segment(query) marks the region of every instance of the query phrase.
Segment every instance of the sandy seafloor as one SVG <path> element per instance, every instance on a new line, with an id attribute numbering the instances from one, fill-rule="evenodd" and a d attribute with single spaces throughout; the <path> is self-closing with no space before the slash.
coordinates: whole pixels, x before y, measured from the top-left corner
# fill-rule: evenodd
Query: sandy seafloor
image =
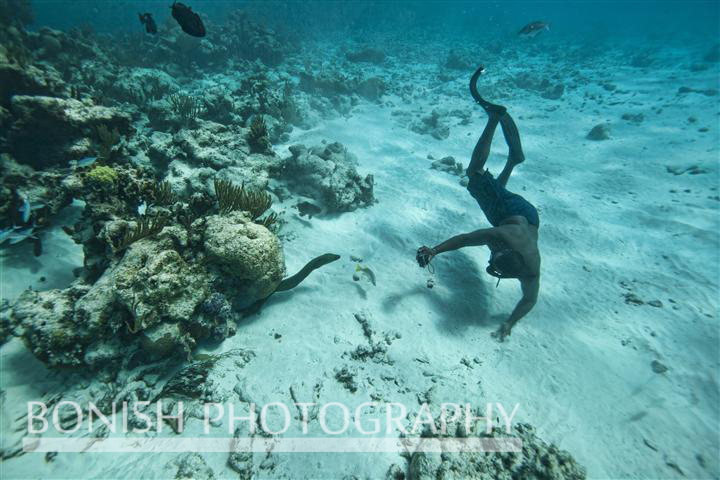
<path id="1" fill-rule="evenodd" d="M 324 252 L 337 252 L 343 259 L 315 273 L 298 290 L 274 296 L 259 315 L 247 319 L 215 352 L 248 347 L 258 355 L 244 370 L 224 372 L 229 385 L 244 378 L 256 401 L 290 401 L 289 386 L 311 395 L 313 385 L 321 384 L 320 401 L 346 401 L 353 405 L 369 399 L 368 391 L 381 392 L 386 400 L 416 404 L 417 393 L 430 392 L 440 401 L 520 403 L 517 419 L 535 424 L 540 437 L 569 451 L 588 471 L 589 478 L 718 478 L 718 428 L 720 424 L 718 306 L 719 207 L 718 194 L 718 97 L 694 93 L 677 95 L 678 87 L 717 88 L 717 63 L 709 71 L 693 73 L 668 67 L 652 68 L 640 76 L 636 68 L 599 66 L 582 72 L 593 81 L 553 102 L 519 88 L 506 104 L 519 125 L 527 159 L 510 179 L 509 188 L 526 196 L 541 212 L 540 245 L 543 261 L 540 299 L 534 310 L 516 326 L 508 342 L 500 344 L 490 336 L 519 299 L 519 287 L 512 281 L 495 282 L 483 272 L 489 254 L 484 248 L 470 248 L 436 258 L 435 288 L 425 288 L 429 273 L 416 266 L 414 249 L 423 244 L 436 244 L 450 236 L 488 226 L 482 212 L 454 175 L 430 169 L 429 153 L 437 159 L 450 154 L 465 165 L 486 119 L 480 108 L 471 106 L 465 75 L 411 104 L 387 95 L 381 105 L 362 103 L 347 116 L 326 120 L 308 132 L 295 128 L 288 143 L 274 147 L 283 156 L 289 144 L 339 141 L 358 157 L 360 174 L 374 173 L 377 204 L 368 209 L 307 221 L 287 207 L 284 246 L 288 273 L 298 270 L 309 258 Z M 152 478 L 172 475 L 167 465 L 177 454 L 60 454 L 49 464 L 38 454 L 26 454 L 4 462 L 2 469 L 5 478 Z M 45 275 L 47 287 L 69 281 L 71 267 L 81 265 L 81 250 L 60 234 L 44 256 L 27 266 L 21 259 L 32 257 L 23 245 L 3 253 L 3 296 L 14 297 L 20 289 Z M 337 477 L 350 473 L 369 479 L 384 476 L 390 463 L 405 464 L 397 454 L 275 454 L 276 467 L 268 476 Z M 6 418 L 20 414 L 25 406 L 11 407 L 49 390 L 63 391 L 50 372 L 15 339 L 0 348 Z M 391 112 L 436 108 L 474 108 L 470 125 L 451 124 L 449 139 L 441 141 L 409 131 Z M 353 313 L 366 311 L 376 332 L 401 332 L 387 352 L 395 365 L 353 362 L 341 355 L 365 340 Z M 358 369 L 359 392 L 351 394 L 334 379 L 334 370 L 345 364 Z M 353 282 L 353 254 L 376 272 L 378 286 Z M 234 478 L 224 453 L 203 455 L 217 477 Z M 498 130 L 488 167 L 497 174 L 501 168 L 507 149 Z M 611 139 L 591 142 L 584 137 L 595 124 L 611 122 Z M 709 173 L 673 175 L 666 167 L 704 166 Z M 646 302 L 660 299 L 662 307 L 626 304 L 624 294 L 630 291 Z M 645 120 L 638 125 L 621 119 L 624 113 L 644 113 Z M 604 96 L 602 105 L 582 98 L 586 90 Z M 669 368 L 659 375 L 650 366 L 655 359 Z M 597 83 L 610 80 L 618 89 L 607 93 Z M 687 53 L 680 50 L 671 53 L 680 59 Z M 509 63 L 496 68 L 521 68 Z"/>

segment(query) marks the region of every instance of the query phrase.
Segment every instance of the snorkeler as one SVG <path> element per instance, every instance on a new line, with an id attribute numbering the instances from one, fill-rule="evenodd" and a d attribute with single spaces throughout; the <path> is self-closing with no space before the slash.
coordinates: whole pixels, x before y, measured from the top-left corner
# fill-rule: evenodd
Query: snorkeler
<path id="1" fill-rule="evenodd" d="M 521 196 L 511 192 L 505 188 L 514 167 L 525 160 L 517 127 L 505 107 L 487 102 L 478 93 L 476 83 L 484 68 L 480 67 L 473 75 L 470 82 L 470 90 L 475 101 L 483 107 L 488 115 L 487 124 L 473 151 L 470 163 L 466 171 L 469 181 L 467 189 L 480 206 L 493 228 L 481 229 L 468 233 L 457 235 L 432 248 L 423 246 L 418 249 L 416 258 L 421 267 L 426 267 L 435 255 L 469 246 L 487 246 L 492 253 L 486 272 L 498 278 L 517 278 L 520 282 L 523 295 L 510 316 L 493 335 L 501 341 L 510 334 L 514 325 L 534 307 L 539 292 L 540 256 L 537 244 L 539 219 L 536 208 Z M 491 142 L 499 122 L 510 151 L 507 162 L 496 180 L 484 167 L 489 155 Z"/>

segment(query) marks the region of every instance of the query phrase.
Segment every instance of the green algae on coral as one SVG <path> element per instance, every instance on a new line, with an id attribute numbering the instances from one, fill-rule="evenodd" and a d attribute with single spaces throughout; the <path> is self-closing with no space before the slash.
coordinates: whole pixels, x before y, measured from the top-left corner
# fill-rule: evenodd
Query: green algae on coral
<path id="1" fill-rule="evenodd" d="M 115 184 L 118 178 L 118 174 L 113 168 L 108 166 L 98 165 L 88 172 L 87 177 L 88 181 L 92 183 L 103 185 L 110 185 Z"/>

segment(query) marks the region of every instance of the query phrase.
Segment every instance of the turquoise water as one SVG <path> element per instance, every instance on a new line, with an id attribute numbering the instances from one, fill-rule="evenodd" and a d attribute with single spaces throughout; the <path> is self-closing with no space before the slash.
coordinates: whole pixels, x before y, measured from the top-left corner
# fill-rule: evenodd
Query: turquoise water
<path id="1" fill-rule="evenodd" d="M 720 474 L 719 298 L 720 268 L 720 1 L 554 2 L 274 2 L 188 1 L 191 11 L 167 1 L 0 1 L 0 478 L 639 478 L 718 478 Z M 137 14 L 153 17 L 158 32 L 149 33 Z M 250 404 L 257 406 L 258 420 L 249 420 Z"/>

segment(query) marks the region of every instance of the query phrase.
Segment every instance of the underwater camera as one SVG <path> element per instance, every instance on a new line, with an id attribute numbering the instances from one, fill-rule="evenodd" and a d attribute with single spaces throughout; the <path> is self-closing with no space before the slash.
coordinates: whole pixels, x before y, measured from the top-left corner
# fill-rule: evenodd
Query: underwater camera
<path id="1" fill-rule="evenodd" d="M 432 255 L 432 249 L 425 247 L 420 247 L 417 251 L 416 256 L 416 260 L 419 266 L 423 268 L 429 265 Z"/>

